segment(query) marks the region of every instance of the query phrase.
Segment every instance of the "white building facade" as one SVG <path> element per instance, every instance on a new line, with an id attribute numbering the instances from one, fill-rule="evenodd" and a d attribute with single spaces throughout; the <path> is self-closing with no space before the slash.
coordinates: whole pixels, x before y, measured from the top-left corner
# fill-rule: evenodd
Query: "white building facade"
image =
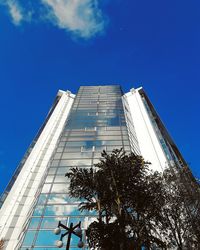
<path id="1" fill-rule="evenodd" d="M 80 201 L 69 198 L 67 194 L 68 182 L 65 175 L 73 166 L 89 168 L 99 161 L 103 150 L 110 152 L 116 148 L 122 148 L 128 153 L 133 152 L 144 157 L 144 159 L 152 163 L 151 165 L 154 170 L 162 171 L 167 165 L 176 163 L 185 164 L 184 160 L 165 128 L 147 96 L 142 88 L 132 89 L 124 95 L 119 85 L 108 85 L 106 86 L 81 86 L 76 96 L 67 91 L 59 91 L 52 107 L 44 123 L 12 178 L 1 198 L 0 221 L 0 239 L 4 239 L 4 249 L 9 250 L 19 249 L 28 250 L 32 249 L 40 250 L 56 249 L 55 242 L 59 238 L 51 232 L 57 225 L 59 220 L 66 225 L 82 221 L 82 228 L 86 229 L 89 224 L 96 219 L 95 213 L 87 212 L 79 212 L 78 207 Z M 72 237 L 71 250 L 77 249 L 77 239 Z"/>

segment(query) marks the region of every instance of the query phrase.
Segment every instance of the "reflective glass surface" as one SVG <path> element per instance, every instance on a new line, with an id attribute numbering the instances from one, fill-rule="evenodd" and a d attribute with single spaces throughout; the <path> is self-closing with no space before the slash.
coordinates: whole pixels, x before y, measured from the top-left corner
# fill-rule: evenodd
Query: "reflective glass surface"
<path id="1" fill-rule="evenodd" d="M 69 182 L 65 175 L 70 169 L 70 167 L 83 167 L 88 168 L 99 162 L 101 156 L 101 152 L 105 150 L 109 152 L 117 148 L 124 148 L 129 154 L 131 147 L 129 137 L 129 132 L 126 123 L 126 118 L 124 112 L 124 107 L 122 101 L 122 93 L 119 85 L 111 86 L 94 86 L 80 87 L 73 104 L 70 115 L 61 135 L 47 172 L 42 181 L 37 203 L 33 208 L 33 212 L 27 227 L 24 239 L 22 243 L 21 249 L 55 249 L 55 241 L 59 240 L 59 236 L 54 235 L 52 231 L 57 226 L 59 221 L 66 225 L 70 223 L 76 224 L 80 221 L 83 229 L 86 229 L 90 223 L 96 220 L 96 216 L 95 212 L 90 212 L 86 211 L 80 212 L 78 208 L 79 200 L 70 198 L 67 193 Z M 71 243 L 71 250 L 76 248 L 79 238 L 73 235 Z M 66 243 L 66 238 L 62 249 L 65 249 Z M 88 249 L 86 245 L 83 249 Z M 85 241 L 85 237 L 82 239 Z"/>

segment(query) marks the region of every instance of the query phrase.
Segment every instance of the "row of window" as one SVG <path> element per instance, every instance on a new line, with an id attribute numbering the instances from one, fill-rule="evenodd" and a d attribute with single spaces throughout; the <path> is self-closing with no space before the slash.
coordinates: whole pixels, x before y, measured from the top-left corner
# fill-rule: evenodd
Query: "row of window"
<path id="1" fill-rule="evenodd" d="M 73 128 L 69 128 L 66 126 L 64 130 L 65 131 L 74 132 L 89 131 L 110 131 L 111 134 L 113 130 L 114 131 L 118 131 L 122 130 L 123 131 L 127 131 L 127 127 L 125 126 L 99 126 L 83 127 L 79 129 Z"/>
<path id="2" fill-rule="evenodd" d="M 120 146 L 128 146 L 129 144 L 129 140 L 125 141 L 119 140 L 105 141 L 107 140 L 90 140 L 86 141 L 84 140 L 82 141 L 69 141 L 65 142 L 63 141 L 59 142 L 58 147 L 69 147 L 80 146 L 84 146 L 86 148 L 92 148 L 94 146 L 98 147 L 103 146 L 116 146 L 117 149 Z"/>
<path id="3" fill-rule="evenodd" d="M 91 146 L 93 147 L 79 146 L 68 147 L 62 146 L 63 147 L 58 147 L 56 150 L 57 153 L 62 153 L 69 152 L 67 153 L 76 152 L 100 152 L 100 154 L 104 150 L 109 153 L 110 151 L 111 153 L 114 149 L 118 148 L 117 149 L 123 148 L 126 152 L 129 152 L 130 150 L 130 146 L 114 145 L 116 146 Z"/>
<path id="4" fill-rule="evenodd" d="M 108 96 L 107 98 L 103 97 L 97 97 L 93 96 L 92 97 L 88 97 L 78 98 L 77 96 L 74 102 L 75 105 L 79 105 L 78 104 L 82 105 L 86 104 L 90 106 L 95 105 L 103 105 L 101 104 L 106 105 L 104 104 L 108 105 L 112 105 L 117 103 L 122 105 L 122 101 L 120 97 L 116 97 Z"/>
<path id="5" fill-rule="evenodd" d="M 100 112 L 106 112 L 110 110 L 111 110 L 116 113 L 120 113 L 118 112 L 123 113 L 124 111 L 124 110 L 122 106 L 118 106 L 114 108 L 111 109 L 110 106 L 106 106 L 100 107 L 96 105 L 92 105 L 85 107 L 80 106 L 79 108 L 78 104 L 75 104 L 75 108 L 74 105 L 71 110 L 71 112 L 82 112 L 82 111 L 84 112 L 95 111 L 95 109 L 97 113 L 97 111 Z"/>
<path id="6" fill-rule="evenodd" d="M 73 136 L 69 135 L 71 136 L 66 137 L 68 136 L 62 136 L 60 139 L 61 142 L 65 142 L 68 143 L 66 142 L 77 141 L 96 141 L 94 140 L 103 141 L 101 142 L 106 141 L 127 140 L 129 139 L 128 135 L 122 135 L 124 136 L 118 135 L 111 136 L 105 135 L 107 136 L 101 135 L 93 135 L 77 136 Z"/>
<path id="7" fill-rule="evenodd" d="M 28 247 L 35 246 L 41 246 L 46 250 L 48 246 L 53 246 L 55 247 L 57 239 L 58 240 L 59 240 L 59 236 L 54 234 L 52 231 L 53 230 L 44 230 L 38 231 L 34 230 L 36 231 L 27 231 L 27 233 L 23 243 L 23 246 L 26 248 L 21 248 L 21 250 L 23 249 L 27 250 L 26 246 Z M 73 246 L 76 247 L 80 239 L 77 236 L 73 235 L 72 235 L 70 247 L 70 250 L 74 250 L 79 248 L 73 248 Z M 67 241 L 66 237 L 64 237 L 62 242 L 66 242 Z M 42 249 L 40 248 L 36 248 L 34 247 L 34 250 L 38 249 Z M 55 248 L 51 248 L 50 248 L 51 250 Z M 57 248 L 56 248 L 54 249 L 59 249 Z M 33 249 L 32 247 L 31 249 Z M 63 249 L 65 249 L 64 247 Z M 45 246 L 47 247 L 44 247 Z"/>
<path id="8" fill-rule="evenodd" d="M 67 216 L 63 217 L 45 217 L 41 219 L 42 218 L 34 217 L 32 218 L 29 225 L 29 230 L 35 230 L 39 228 L 43 230 L 46 229 L 53 229 L 57 227 L 59 221 L 61 221 L 64 225 L 68 226 L 71 224 L 69 223 L 78 224 L 81 220 L 81 224 L 82 228 L 87 228 L 88 224 L 89 224 L 92 222 L 97 221 L 97 218 L 95 217 L 82 216 L 76 217 L 70 217 Z"/>
<path id="9" fill-rule="evenodd" d="M 76 121 L 70 122 L 68 123 L 68 127 L 66 128 L 71 129 L 69 128 L 74 129 L 80 130 L 85 128 L 86 127 L 93 127 L 98 126 L 102 127 L 107 126 L 113 126 L 111 125 L 116 126 L 125 126 L 126 124 L 126 122 L 124 121 L 114 120 L 106 121 L 108 120 L 102 121 L 97 121 L 99 122 L 93 121 L 82 120 L 82 124 L 81 125 L 80 121 Z"/>
<path id="10" fill-rule="evenodd" d="M 90 122 L 95 122 L 99 124 L 99 122 L 109 123 L 108 124 L 111 122 L 113 123 L 113 121 L 125 120 L 125 117 L 123 116 L 112 116 L 108 117 L 104 116 L 88 116 L 90 117 L 84 116 L 80 116 L 74 115 L 69 117 L 69 120 L 74 123 L 78 121 L 79 121 L 83 124 L 81 125 L 84 126 L 85 121 Z M 114 123 L 113 125 L 115 125 Z"/>
<path id="11" fill-rule="evenodd" d="M 57 216 L 55 217 L 64 216 L 95 216 L 97 212 L 93 211 L 89 211 L 85 210 L 81 211 L 79 209 L 78 204 L 73 204 L 75 205 L 69 204 L 63 204 L 60 202 L 61 204 L 47 205 L 43 206 L 41 205 L 37 205 L 34 210 L 33 216 Z"/>
<path id="12" fill-rule="evenodd" d="M 98 130 L 98 127 L 92 127 L 88 128 L 84 128 L 86 129 L 83 131 L 69 131 L 68 129 L 67 133 L 65 130 L 62 134 L 62 136 L 68 136 L 73 137 L 82 136 L 80 137 L 84 136 L 88 136 L 93 135 L 93 136 L 97 135 L 101 136 L 99 135 L 110 136 L 117 136 L 123 134 L 121 135 L 126 135 L 128 134 L 127 131 L 123 131 L 119 130 L 110 131 L 103 129 Z"/>
<path id="13" fill-rule="evenodd" d="M 87 164 L 89 165 L 78 165 L 65 167 L 63 166 L 55 167 L 51 167 L 48 172 L 48 175 L 60 175 L 64 176 L 69 170 L 70 172 L 70 169 L 74 167 L 83 168 L 90 168 L 94 165 L 91 164 Z M 95 164 L 99 162 L 100 161 L 93 163 Z M 64 181 L 67 182 L 67 181 L 68 180 Z"/>

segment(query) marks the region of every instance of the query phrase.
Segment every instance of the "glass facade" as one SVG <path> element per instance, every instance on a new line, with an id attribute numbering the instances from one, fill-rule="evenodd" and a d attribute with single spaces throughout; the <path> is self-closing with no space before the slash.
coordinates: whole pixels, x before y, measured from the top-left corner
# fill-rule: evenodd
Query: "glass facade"
<path id="1" fill-rule="evenodd" d="M 59 236 L 54 235 L 52 231 L 58 224 L 58 220 L 64 224 L 68 225 L 72 222 L 75 224 L 81 221 L 83 229 L 86 229 L 88 225 L 96 219 L 95 213 L 86 211 L 80 212 L 78 209 L 79 200 L 69 198 L 67 192 L 69 183 L 65 175 L 73 166 L 89 168 L 99 161 L 103 149 L 110 153 L 113 149 L 122 148 L 128 153 L 134 148 L 137 154 L 139 151 L 136 138 L 133 128 L 127 126 L 128 115 L 128 110 L 125 111 L 125 105 L 122 101 L 122 92 L 120 86 L 115 85 L 109 86 L 82 86 L 79 90 L 72 107 L 70 115 L 63 130 L 48 168 L 43 179 L 38 193 L 37 202 L 32 209 L 30 217 L 24 229 L 25 233 L 20 248 L 25 250 L 30 249 L 41 250 L 56 249 L 55 244 L 56 240 L 59 240 Z M 80 238 L 76 237 L 72 237 L 71 246 L 72 250 L 78 249 L 77 244 Z M 83 249 L 88 249 L 86 245 Z"/>

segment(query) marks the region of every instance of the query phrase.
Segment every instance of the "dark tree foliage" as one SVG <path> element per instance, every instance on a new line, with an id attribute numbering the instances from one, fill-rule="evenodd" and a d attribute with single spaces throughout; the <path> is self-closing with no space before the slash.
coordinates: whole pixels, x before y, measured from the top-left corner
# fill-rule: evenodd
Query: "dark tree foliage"
<path id="1" fill-rule="evenodd" d="M 82 169 L 74 168 L 66 175 L 71 179 L 69 192 L 72 197 L 80 198 L 86 200 L 80 204 L 80 210 L 86 209 L 89 210 L 96 210 L 98 214 L 98 222 L 93 222 L 89 227 L 87 231 L 88 240 L 90 247 L 109 250 L 117 250 L 140 249 L 143 245 L 149 250 L 153 244 L 165 248 L 165 242 L 158 237 L 155 221 L 160 217 L 160 207 L 164 201 L 162 199 L 162 195 L 160 195 L 161 187 L 161 181 L 160 176 L 156 173 L 150 175 L 149 163 L 144 161 L 143 157 L 132 154 L 127 155 L 121 150 L 114 150 L 110 156 L 104 150 L 100 163 L 96 164 L 94 169 Z"/>
<path id="2" fill-rule="evenodd" d="M 150 163 L 144 161 L 143 157 L 133 154 L 127 155 L 121 150 L 115 150 L 109 155 L 104 151 L 100 162 L 90 169 L 72 168 L 70 173 L 65 174 L 70 178 L 69 196 L 85 200 L 80 205 L 79 210 L 93 210 L 97 212 L 98 220 L 90 224 L 86 232 L 90 249 L 109 250 L 141 250 L 143 246 L 146 249 L 177 249 L 181 250 L 200 249 L 200 189 L 199 185 L 194 179 L 187 166 L 181 168 L 176 166 L 170 167 L 162 173 L 151 172 L 149 168 Z"/>
<path id="3" fill-rule="evenodd" d="M 163 189 L 162 193 L 165 202 L 162 208 L 161 213 L 162 211 L 161 222 L 162 228 L 161 232 L 165 230 L 168 232 L 168 248 L 175 249 L 200 249 L 200 187 L 197 181 L 195 180 L 187 166 L 181 168 L 179 167 L 172 166 L 164 171 L 162 178 L 162 189 Z"/>

